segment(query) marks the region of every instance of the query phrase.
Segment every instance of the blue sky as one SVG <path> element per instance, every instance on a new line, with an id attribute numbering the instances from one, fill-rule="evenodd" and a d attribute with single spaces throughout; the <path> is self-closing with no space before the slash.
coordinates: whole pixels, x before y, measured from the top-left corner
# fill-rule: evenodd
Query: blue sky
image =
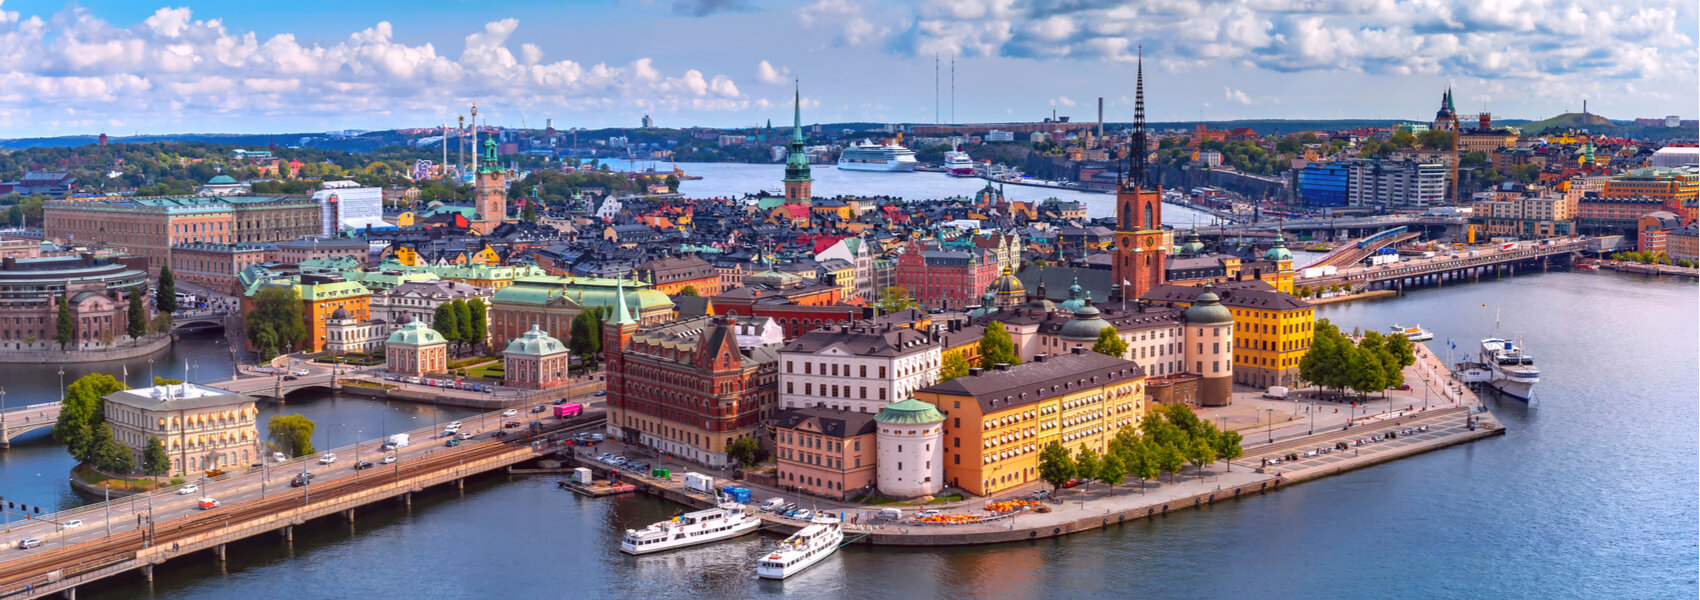
<path id="1" fill-rule="evenodd" d="M 1502 117 L 1543 118 L 1588 102 L 1591 111 L 1616 118 L 1700 114 L 1696 8 L 1691 0 L 1608 3 L 1579 0 L 914 0 L 902 3 L 883 0 L 647 0 L 467 2 L 88 0 L 76 3 L 0 0 L 0 138 L 86 133 L 273 132 L 425 126 L 462 114 L 475 98 L 492 122 L 503 125 L 632 126 L 646 113 L 665 126 L 736 126 L 788 119 L 792 79 L 801 79 L 806 121 L 952 121 L 948 63 L 956 60 L 955 122 L 1033 120 L 1056 112 L 1089 121 L 1101 95 L 1110 121 L 1131 119 L 1134 53 L 1143 44 L 1151 120 L 1263 118 L 1430 118 L 1445 85 L 1454 85 L 1461 112 L 1487 110 Z M 935 117 L 934 56 L 942 57 L 945 81 Z"/>

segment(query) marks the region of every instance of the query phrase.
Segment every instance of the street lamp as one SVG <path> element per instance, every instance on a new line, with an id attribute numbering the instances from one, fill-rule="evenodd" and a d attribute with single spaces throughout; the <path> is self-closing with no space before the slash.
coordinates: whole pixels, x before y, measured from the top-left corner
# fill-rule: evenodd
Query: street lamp
<path id="1" fill-rule="evenodd" d="M 65 396 L 65 390 L 63 381 L 64 371 L 62 367 L 58 371 L 59 381 L 59 385 L 61 389 L 61 395 L 60 402 L 63 403 Z"/>
<path id="2" fill-rule="evenodd" d="M 1267 430 L 1269 443 L 1273 442 L 1272 430 L 1273 426 L 1272 414 L 1274 409 L 1272 408 L 1265 408 L 1269 421 Z"/>
<path id="3" fill-rule="evenodd" d="M 1315 431 L 1314 429 L 1315 413 L 1315 403 L 1312 399 L 1307 406 L 1307 412 L 1309 412 L 1310 420 L 1310 428 L 1309 434 L 1314 435 Z"/>

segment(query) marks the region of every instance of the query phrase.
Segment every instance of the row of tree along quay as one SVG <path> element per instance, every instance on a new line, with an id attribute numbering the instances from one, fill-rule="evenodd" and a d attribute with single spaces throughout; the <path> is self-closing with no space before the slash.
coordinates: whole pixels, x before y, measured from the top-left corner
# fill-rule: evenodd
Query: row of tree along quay
<path id="1" fill-rule="evenodd" d="M 1145 481 L 1167 474 L 1171 480 L 1190 462 L 1202 476 L 1206 466 L 1218 460 L 1231 461 L 1243 456 L 1242 435 L 1237 432 L 1219 429 L 1209 422 L 1200 418 L 1186 405 L 1173 404 L 1156 407 L 1137 429 L 1129 427 L 1118 430 L 1103 455 L 1088 447 L 1081 447 L 1073 454 L 1060 442 L 1053 441 L 1042 449 L 1039 458 L 1039 478 L 1057 489 L 1073 482 L 1096 480 L 1114 489 L 1130 475 L 1137 477 L 1143 494 Z"/>
<path id="2" fill-rule="evenodd" d="M 1415 363 L 1414 344 L 1402 334 L 1383 335 L 1375 331 L 1361 332 L 1354 330 L 1350 338 L 1325 318 L 1317 321 L 1311 348 L 1300 361 L 1300 378 L 1318 387 L 1341 393 L 1351 389 L 1358 397 L 1404 386 L 1403 368 Z"/>
<path id="3" fill-rule="evenodd" d="M 95 373 L 80 377 L 67 386 L 59 417 L 51 431 L 51 438 L 80 463 L 76 470 L 84 481 L 97 484 L 104 480 L 121 480 L 123 489 L 142 491 L 166 485 L 179 485 L 185 482 L 186 473 L 170 473 L 170 461 L 163 443 L 158 436 L 151 436 L 143 449 L 141 464 L 136 464 L 130 449 L 117 442 L 110 426 L 105 421 L 105 397 L 128 388 L 110 375 Z M 311 441 L 316 425 L 311 419 L 299 414 L 271 416 L 267 424 L 267 452 L 284 452 L 292 458 L 317 453 Z M 183 381 L 155 376 L 154 385 L 179 385 Z M 167 475 L 174 476 L 169 482 L 162 482 L 160 478 Z"/>

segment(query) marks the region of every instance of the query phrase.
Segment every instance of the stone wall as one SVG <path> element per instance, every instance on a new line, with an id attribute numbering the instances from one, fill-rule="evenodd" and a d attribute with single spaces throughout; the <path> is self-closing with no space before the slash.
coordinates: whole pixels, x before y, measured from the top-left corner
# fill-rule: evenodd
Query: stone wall
<path id="1" fill-rule="evenodd" d="M 60 351 L 56 342 L 39 343 L 31 349 L 17 350 L 0 350 L 0 363 L 76 363 L 121 360 L 146 356 L 169 348 L 172 342 L 171 336 L 162 334 L 152 334 L 137 344 L 131 344 L 127 342 L 115 342 L 114 346 L 102 349 L 74 350 Z"/>

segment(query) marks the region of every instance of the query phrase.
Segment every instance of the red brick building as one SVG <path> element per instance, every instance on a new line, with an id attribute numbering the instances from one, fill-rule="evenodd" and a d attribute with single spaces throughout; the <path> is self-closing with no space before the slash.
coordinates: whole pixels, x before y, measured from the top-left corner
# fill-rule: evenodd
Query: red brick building
<path id="1" fill-rule="evenodd" d="M 976 248 L 969 250 L 930 250 L 918 243 L 911 243 L 904 253 L 898 257 L 896 270 L 896 286 L 907 289 L 915 300 L 928 307 L 955 309 L 977 304 L 980 295 L 1000 273 L 999 259 L 990 249 Z"/>

